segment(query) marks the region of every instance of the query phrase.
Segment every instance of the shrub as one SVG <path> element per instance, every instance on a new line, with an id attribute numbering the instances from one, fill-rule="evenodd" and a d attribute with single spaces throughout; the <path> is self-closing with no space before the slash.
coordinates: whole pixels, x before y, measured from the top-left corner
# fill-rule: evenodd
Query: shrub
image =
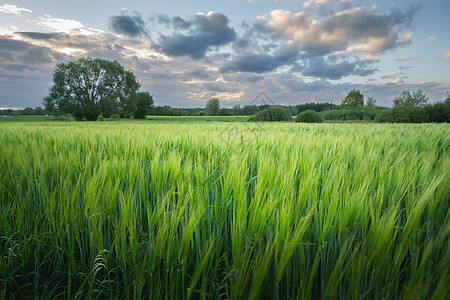
<path id="1" fill-rule="evenodd" d="M 312 110 L 306 110 L 298 115 L 295 120 L 295 122 L 314 123 L 322 123 L 324 120 L 320 114 Z"/>
<path id="2" fill-rule="evenodd" d="M 388 109 L 386 110 L 385 110 L 376 115 L 375 120 L 376 122 L 383 123 L 393 122 L 394 118 L 393 109 Z"/>
<path id="3" fill-rule="evenodd" d="M 356 108 L 346 108 L 338 110 L 328 110 L 320 112 L 320 115 L 326 120 L 347 120 L 351 121 L 356 120 L 374 120 L 376 115 L 380 112 L 387 109 L 383 107 L 372 105 L 369 106 Z"/>
<path id="4" fill-rule="evenodd" d="M 442 123 L 446 123 L 450 122 L 450 101 L 445 101 L 447 102 L 439 102 L 432 105 L 427 105 L 424 107 L 429 117 L 429 121 L 432 122 Z"/>
<path id="5" fill-rule="evenodd" d="M 249 121 L 291 121 L 292 117 L 288 109 L 284 107 L 280 106 L 271 106 L 257 113 L 252 115 L 249 119 Z"/>
<path id="6" fill-rule="evenodd" d="M 409 106 L 398 106 L 391 109 L 386 110 L 381 112 L 376 116 L 375 121 L 379 122 L 400 123 L 419 123 L 428 122 L 429 118 L 427 113 L 425 109 L 421 107 Z"/>

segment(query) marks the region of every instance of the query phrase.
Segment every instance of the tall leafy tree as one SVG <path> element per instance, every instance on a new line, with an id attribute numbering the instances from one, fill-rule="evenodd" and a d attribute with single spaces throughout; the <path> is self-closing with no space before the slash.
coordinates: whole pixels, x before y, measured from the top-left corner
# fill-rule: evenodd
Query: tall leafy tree
<path id="1" fill-rule="evenodd" d="M 343 101 L 342 100 L 341 107 L 344 108 L 350 107 L 352 108 L 356 107 L 360 107 L 364 106 L 364 98 L 362 93 L 357 89 L 353 89 L 353 90 L 349 92 L 349 93 Z"/>
<path id="2" fill-rule="evenodd" d="M 421 90 L 413 91 L 412 93 L 408 90 L 406 90 L 402 92 L 400 96 L 394 98 L 393 102 L 395 107 L 406 106 L 424 106 L 428 100 L 428 97 L 426 96 L 426 92 L 425 92 Z"/>
<path id="3" fill-rule="evenodd" d="M 114 113 L 120 113 L 126 108 L 132 107 L 133 96 L 140 87 L 133 73 L 127 70 L 116 61 L 97 59 L 86 57 L 68 61 L 57 64 L 53 73 L 53 85 L 49 90 L 49 95 L 43 100 L 46 110 L 53 112 L 67 113 L 71 114 L 78 120 L 86 119 L 89 120 L 96 120 L 100 114 L 107 117 Z M 133 110 L 130 115 L 135 111 Z"/>
<path id="4" fill-rule="evenodd" d="M 220 102 L 218 98 L 211 98 L 207 103 L 205 108 L 206 112 L 206 115 L 211 116 L 216 116 L 220 115 Z"/>
<path id="5" fill-rule="evenodd" d="M 375 106 L 376 102 L 376 99 L 373 97 L 368 97 L 366 101 L 366 106 Z"/>
<path id="6" fill-rule="evenodd" d="M 138 92 L 135 97 L 136 99 L 136 109 L 134 113 L 134 118 L 139 119 L 145 119 L 146 115 L 149 114 L 150 109 L 153 107 L 153 100 L 152 95 L 151 95 L 147 92 Z"/>

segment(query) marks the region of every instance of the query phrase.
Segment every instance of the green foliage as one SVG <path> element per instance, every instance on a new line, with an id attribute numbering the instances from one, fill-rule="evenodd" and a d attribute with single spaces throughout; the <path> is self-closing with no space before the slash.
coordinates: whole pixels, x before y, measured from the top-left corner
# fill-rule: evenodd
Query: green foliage
<path id="1" fill-rule="evenodd" d="M 448 171 L 450 164 L 449 124 L 347 124 L 298 125 L 291 123 L 251 124 L 247 123 L 163 123 L 126 120 L 121 122 L 95 123 L 0 123 L 0 298 L 7 299 L 394 299 L 446 299 L 448 294 L 450 208 Z M 238 137 L 225 140 L 223 134 L 232 128 L 239 133 Z"/>
<path id="2" fill-rule="evenodd" d="M 297 116 L 299 113 L 297 108 L 295 107 L 291 107 L 291 115 L 293 116 Z"/>
<path id="3" fill-rule="evenodd" d="M 42 101 L 49 112 L 59 112 L 65 114 L 70 114 L 74 116 L 76 120 L 81 120 L 86 119 L 92 121 L 97 119 L 100 114 L 107 118 L 115 113 L 119 113 L 131 116 L 135 108 L 132 98 L 133 94 L 139 89 L 140 85 L 131 71 L 127 71 L 116 61 L 112 61 L 87 57 L 68 61 L 57 64 L 53 73 L 53 85 L 49 91 L 49 95 Z"/>
<path id="4" fill-rule="evenodd" d="M 295 106 L 296 109 L 297 107 L 297 112 L 300 113 L 306 110 L 312 110 L 318 112 L 324 111 L 327 110 L 337 109 L 339 107 L 338 106 L 332 103 L 307 103 L 303 104 L 300 104 Z M 295 115 L 297 114 L 292 114 Z"/>
<path id="5" fill-rule="evenodd" d="M 353 89 L 353 90 L 349 92 L 349 93 L 346 97 L 342 102 L 340 106 L 342 107 L 340 108 L 347 108 L 351 107 L 355 108 L 356 107 L 360 107 L 364 106 L 364 98 L 360 91 L 357 89 Z"/>
<path id="6" fill-rule="evenodd" d="M 425 92 L 421 90 L 413 91 L 412 93 L 408 90 L 406 90 L 402 92 L 400 96 L 394 98 L 393 102 L 395 107 L 404 106 L 424 106 L 428 100 L 428 97 L 426 96 L 426 92 Z"/>
<path id="7" fill-rule="evenodd" d="M 375 121 L 383 123 L 385 122 L 392 123 L 419 123 L 428 122 L 429 120 L 427 112 L 423 107 L 417 107 L 415 106 L 407 105 L 405 106 L 397 106 L 391 109 L 388 109 L 381 112 L 375 117 Z"/>
<path id="8" fill-rule="evenodd" d="M 245 105 L 242 109 L 242 114 L 250 116 L 257 113 L 264 109 L 260 109 L 257 105 Z"/>
<path id="9" fill-rule="evenodd" d="M 220 116 L 233 116 L 234 114 L 233 115 L 233 110 L 228 108 L 221 108 L 220 111 Z"/>
<path id="10" fill-rule="evenodd" d="M 249 121 L 292 121 L 292 116 L 288 108 L 281 106 L 269 106 L 269 107 L 253 115 L 249 118 Z"/>
<path id="11" fill-rule="evenodd" d="M 446 98 L 448 99 L 444 102 L 440 102 L 430 105 L 428 105 L 424 106 L 425 109 L 428 115 L 429 119 L 430 122 L 445 123 L 450 123 L 450 98 Z"/>
<path id="12" fill-rule="evenodd" d="M 135 119 L 145 119 L 147 114 L 149 114 L 150 109 L 153 107 L 153 97 L 147 92 L 137 92 L 135 96 L 136 105 L 136 109 L 133 115 Z"/>
<path id="13" fill-rule="evenodd" d="M 366 106 L 374 106 L 376 103 L 376 99 L 373 97 L 368 97 L 368 99 L 366 101 Z"/>
<path id="14" fill-rule="evenodd" d="M 218 98 L 211 98 L 207 103 L 205 109 L 205 114 L 209 116 L 216 116 L 220 115 L 220 102 Z"/>
<path id="15" fill-rule="evenodd" d="M 40 107 L 36 107 L 35 109 L 28 107 L 22 110 L 18 110 L 8 109 L 0 110 L 0 115 L 45 115 L 48 113 L 45 111 Z"/>
<path id="16" fill-rule="evenodd" d="M 360 121 L 364 120 L 367 121 L 374 120 L 377 114 L 384 110 L 388 108 L 372 105 L 356 108 L 348 108 L 337 110 L 328 110 L 320 112 L 320 114 L 325 120 L 346 121 Z"/>
<path id="17" fill-rule="evenodd" d="M 312 123 L 322 123 L 324 120 L 320 114 L 312 110 L 306 110 L 301 113 L 296 117 L 295 122 Z"/>

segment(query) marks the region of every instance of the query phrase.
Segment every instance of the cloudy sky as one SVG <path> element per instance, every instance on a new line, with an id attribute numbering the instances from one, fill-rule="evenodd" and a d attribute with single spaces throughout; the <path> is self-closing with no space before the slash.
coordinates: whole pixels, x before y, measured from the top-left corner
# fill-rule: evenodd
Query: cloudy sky
<path id="1" fill-rule="evenodd" d="M 142 89 L 154 95 L 155 104 L 179 107 L 203 107 L 211 97 L 219 97 L 222 107 L 250 104 L 262 91 L 276 104 L 296 104 L 310 102 L 340 102 L 352 88 L 360 89 L 365 97 L 375 97 L 378 105 L 391 106 L 393 98 L 405 90 L 424 89 L 432 102 L 443 101 L 450 88 L 450 21 L 448 17 L 450 2 L 446 0 L 411 1 L 317 0 L 302 1 L 288 0 L 166 1 L 72 0 L 61 1 L 53 0 L 0 0 L 0 108 L 20 108 L 41 106 L 51 84 L 51 73 L 58 62 L 83 56 L 117 60 L 135 73 L 142 85 Z"/>

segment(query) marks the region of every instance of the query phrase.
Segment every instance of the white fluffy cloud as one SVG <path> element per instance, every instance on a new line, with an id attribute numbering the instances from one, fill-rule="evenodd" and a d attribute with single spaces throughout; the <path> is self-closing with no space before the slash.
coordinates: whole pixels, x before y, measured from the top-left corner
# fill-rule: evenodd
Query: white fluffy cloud
<path id="1" fill-rule="evenodd" d="M 5 4 L 0 6 L 0 12 L 8 14 L 20 15 L 24 12 L 26 12 L 31 13 L 32 11 L 28 9 L 19 7 L 15 5 L 7 4 Z"/>
<path id="2" fill-rule="evenodd" d="M 38 23 L 41 26 L 52 32 L 69 32 L 74 29 L 83 29 L 84 27 L 82 23 L 78 21 L 67 19 L 58 18 L 54 18 L 49 15 L 45 15 L 44 17 L 40 17 Z"/>
<path id="3" fill-rule="evenodd" d="M 382 78 L 394 78 L 399 77 L 404 75 L 404 74 L 400 72 L 402 71 L 394 71 L 396 72 L 392 72 L 388 74 L 383 75 Z"/>
<path id="4" fill-rule="evenodd" d="M 354 52 L 362 52 L 374 54 L 379 54 L 391 49 L 393 49 L 411 42 L 412 34 L 410 31 L 406 30 L 403 37 L 399 37 L 401 27 L 410 21 L 410 15 L 406 14 L 402 15 L 388 15 L 369 11 L 363 7 L 353 7 L 326 17 L 322 20 L 316 19 L 306 11 L 302 11 L 297 13 L 285 10 L 273 10 L 267 15 L 258 17 L 264 22 L 278 35 L 286 39 L 290 39 L 303 46 L 304 49 L 313 48 L 325 48 L 330 51 L 339 51 L 339 54 L 348 54 Z"/>

